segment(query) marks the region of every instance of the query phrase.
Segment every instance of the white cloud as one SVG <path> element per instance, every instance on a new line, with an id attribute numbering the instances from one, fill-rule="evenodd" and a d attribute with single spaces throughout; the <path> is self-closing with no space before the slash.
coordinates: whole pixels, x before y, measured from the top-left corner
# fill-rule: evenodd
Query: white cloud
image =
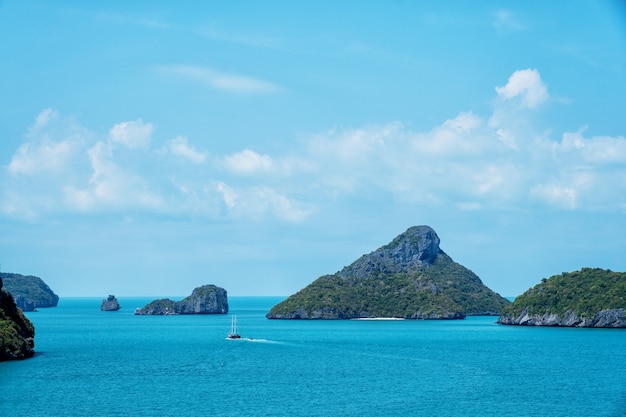
<path id="1" fill-rule="evenodd" d="M 200 164 L 205 162 L 207 158 L 207 154 L 203 152 L 198 151 L 195 147 L 189 144 L 187 137 L 179 136 L 175 138 L 166 142 L 164 149 L 169 151 L 174 155 L 178 156 L 183 157 L 196 164 Z"/>
<path id="2" fill-rule="evenodd" d="M 516 124 L 519 114 L 504 102 L 498 102 L 493 114 L 479 115 L 470 111 L 462 112 L 427 130 L 417 130 L 398 122 L 358 128 L 336 128 L 313 134 L 275 155 L 247 148 L 222 155 L 211 155 L 198 149 L 189 138 L 178 136 L 152 150 L 150 140 L 153 125 L 140 120 L 116 124 L 109 132 L 93 133 L 48 108 L 39 114 L 21 146 L 17 148 L 6 168 L 2 183 L 3 211 L 12 216 L 36 217 L 57 211 L 110 212 L 143 211 L 176 215 L 190 214 L 218 218 L 278 219 L 289 222 L 301 222 L 327 207 L 366 199 L 437 208 L 447 204 L 467 211 L 500 208 L 554 207 L 567 210 L 623 210 L 626 191 L 626 139 L 622 136 L 585 136 L 585 129 L 561 133 L 555 139 L 551 133 L 536 134 L 529 119 Z M 542 82 L 533 69 L 515 72 L 505 87 L 498 87 L 499 98 L 524 98 Z"/>
<path id="3" fill-rule="evenodd" d="M 221 195 L 230 215 L 237 217 L 244 217 L 261 218 L 271 213 L 274 217 L 290 222 L 299 222 L 305 219 L 311 213 L 303 209 L 300 204 L 286 197 L 270 187 L 262 186 L 244 188 L 237 190 L 220 181 L 217 185 L 217 190 Z"/>
<path id="4" fill-rule="evenodd" d="M 179 65 L 181 66 L 174 66 L 162 67 L 163 72 L 179 75 L 184 77 L 201 83 L 215 89 L 236 93 L 272 93 L 281 90 L 276 84 L 257 78 L 236 74 L 231 74 L 214 70 L 206 67 Z"/>
<path id="5" fill-rule="evenodd" d="M 66 166 L 67 162 L 74 151 L 74 144 L 68 141 L 50 142 L 36 145 L 29 143 L 21 145 L 13 156 L 8 166 L 9 172 L 13 175 L 34 175 L 40 173 L 55 171 L 59 170 Z"/>
<path id="6" fill-rule="evenodd" d="M 227 169 L 239 174 L 247 174 L 270 171 L 274 165 L 271 157 L 267 155 L 262 155 L 248 149 L 244 149 L 243 151 L 224 157 L 224 163 Z"/>
<path id="7" fill-rule="evenodd" d="M 53 121 L 58 119 L 59 115 L 58 112 L 50 108 L 47 108 L 40 112 L 36 118 L 34 126 L 30 129 L 34 130 L 38 130 L 47 126 Z"/>
<path id="8" fill-rule="evenodd" d="M 163 201 L 159 196 L 150 191 L 149 185 L 140 175 L 125 170 L 115 163 L 113 151 L 110 144 L 100 141 L 86 152 L 91 163 L 92 173 L 87 187 L 67 186 L 63 188 L 67 202 L 72 206 L 84 211 L 94 210 L 98 211 L 110 209 L 116 210 L 123 209 L 135 209 L 139 208 L 153 210 L 158 210 L 163 207 Z"/>
<path id="9" fill-rule="evenodd" d="M 142 119 L 136 119 L 138 120 L 119 123 L 114 125 L 109 132 L 109 137 L 112 142 L 120 143 L 130 149 L 145 147 L 149 144 L 153 128 L 152 123 L 144 123 Z"/>
<path id="10" fill-rule="evenodd" d="M 589 138 L 583 137 L 584 128 L 576 132 L 564 132 L 561 143 L 554 145 L 555 151 L 562 156 L 567 155 L 575 155 L 582 162 L 602 164 L 626 164 L 626 138 L 621 136 L 616 137 L 602 136 L 597 136 Z"/>
<path id="11" fill-rule="evenodd" d="M 531 109 L 548 100 L 549 96 L 547 88 L 541 79 L 539 72 L 535 69 L 526 69 L 516 71 L 510 76 L 507 84 L 503 87 L 496 87 L 496 91 L 499 96 L 507 100 L 519 97 L 521 102 L 522 106 Z"/>

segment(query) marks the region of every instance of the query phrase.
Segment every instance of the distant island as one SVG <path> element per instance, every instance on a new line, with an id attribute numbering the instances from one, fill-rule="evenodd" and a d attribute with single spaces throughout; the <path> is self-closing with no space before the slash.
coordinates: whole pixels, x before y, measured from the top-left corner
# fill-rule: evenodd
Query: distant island
<path id="1" fill-rule="evenodd" d="M 34 355 L 34 345 L 35 329 L 31 322 L 26 318 L 22 312 L 17 306 L 11 294 L 4 290 L 2 277 L 0 277 L 0 361 L 30 358 Z"/>
<path id="2" fill-rule="evenodd" d="M 626 273 L 596 268 L 582 268 L 581 270 L 553 276 L 544 280 L 515 299 L 513 303 L 502 310 L 498 323 L 508 325 L 541 326 L 582 327 L 607 328 L 626 328 Z"/>
<path id="3" fill-rule="evenodd" d="M 270 319 L 352 319 L 393 318 L 416 319 L 462 319 L 469 315 L 497 315 L 510 302 L 485 286 L 473 272 L 452 260 L 439 246 L 440 240 L 434 230 L 428 226 L 414 226 L 395 238 L 392 242 L 360 258 L 335 274 L 322 276 L 303 289 L 272 308 L 266 317 Z"/>
<path id="4" fill-rule="evenodd" d="M 228 313 L 228 304 L 227 293 L 225 289 L 212 285 L 204 285 L 193 290 L 192 294 L 181 301 L 174 301 L 170 299 L 161 299 L 152 301 L 144 307 L 135 309 L 135 315 L 164 315 L 187 314 L 224 314 Z"/>
<path id="5" fill-rule="evenodd" d="M 24 311 L 33 311 L 38 308 L 43 307 L 56 307 L 60 299 L 41 278 L 35 276 L 10 273 L 0 273 L 0 277 L 3 281 L 5 286 L 5 290 L 12 295 L 18 307 Z"/>
<path id="6" fill-rule="evenodd" d="M 101 305 L 101 311 L 118 311 L 121 307 L 117 299 L 114 295 L 110 295 L 106 298 L 108 299 L 103 299 Z"/>

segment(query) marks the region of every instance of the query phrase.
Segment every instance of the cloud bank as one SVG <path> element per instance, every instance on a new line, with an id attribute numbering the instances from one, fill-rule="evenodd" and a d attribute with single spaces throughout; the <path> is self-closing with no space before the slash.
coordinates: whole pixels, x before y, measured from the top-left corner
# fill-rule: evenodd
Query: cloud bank
<path id="1" fill-rule="evenodd" d="M 154 124 L 140 120 L 118 122 L 105 134 L 92 131 L 51 109 L 42 110 L 26 133 L 23 143 L 6 163 L 2 181 L 2 212 L 7 216 L 35 221 L 67 213 L 118 213 L 132 211 L 174 216 L 192 215 L 218 219 L 230 218 L 273 219 L 288 222 L 302 222 L 335 204 L 365 196 L 433 208 L 450 207 L 462 210 L 543 208 L 553 210 L 626 210 L 626 174 L 623 169 L 626 158 L 626 139 L 621 136 L 586 136 L 584 126 L 575 132 L 563 132 L 554 137 L 534 131 L 529 115 L 520 126 L 520 110 L 530 115 L 551 99 L 537 69 L 525 69 L 513 73 L 505 85 L 496 87 L 493 112 L 485 115 L 462 111 L 427 131 L 417 131 L 400 122 L 354 128 L 334 128 L 309 135 L 304 142 L 275 155 L 245 147 L 221 156 L 201 149 L 186 137 L 156 138 Z"/>

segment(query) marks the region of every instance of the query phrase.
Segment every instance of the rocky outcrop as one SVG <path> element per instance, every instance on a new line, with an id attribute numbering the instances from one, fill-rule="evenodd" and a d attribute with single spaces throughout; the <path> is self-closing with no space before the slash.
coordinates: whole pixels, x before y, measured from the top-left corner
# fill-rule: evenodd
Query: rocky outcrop
<path id="1" fill-rule="evenodd" d="M 388 244 L 358 259 L 335 274 L 322 276 L 303 289 L 272 308 L 266 317 L 272 319 L 337 319 L 370 318 L 441 319 L 461 319 L 468 315 L 497 315 L 509 301 L 487 288 L 473 272 L 455 262 L 439 248 L 440 239 L 432 228 L 424 225 L 410 228 Z"/>
<path id="2" fill-rule="evenodd" d="M 35 330 L 32 324 L 17 306 L 11 294 L 3 290 L 3 281 L 0 277 L 0 361 L 28 358 L 34 356 L 34 342 Z"/>
<path id="3" fill-rule="evenodd" d="M 529 308 L 527 307 L 518 316 L 514 317 L 507 314 L 499 317 L 497 322 L 500 324 L 511 325 L 534 326 L 571 327 L 615 328 L 626 328 L 626 317 L 625 308 L 601 310 L 592 317 L 584 317 L 579 315 L 572 311 L 567 311 L 562 315 L 554 313 L 534 314 L 529 314 Z"/>
<path id="4" fill-rule="evenodd" d="M 569 327 L 614 328 L 626 328 L 626 273 L 615 272 L 597 268 L 584 268 L 579 271 L 561 274 L 546 279 L 516 298 L 512 304 L 503 309 L 497 323 L 507 325 Z"/>
<path id="5" fill-rule="evenodd" d="M 41 278 L 34 276 L 25 276 L 20 274 L 8 273 L 1 273 L 0 276 L 3 280 L 5 286 L 5 290 L 12 295 L 18 307 L 24 311 L 33 311 L 37 308 L 44 307 L 56 307 L 60 299 Z"/>
<path id="6" fill-rule="evenodd" d="M 162 315 L 185 314 L 224 314 L 228 313 L 228 304 L 227 293 L 225 289 L 212 285 L 206 285 L 194 289 L 191 295 L 180 301 L 175 301 L 168 299 L 155 300 L 148 304 L 142 308 L 136 308 L 135 315 Z"/>
<path id="7" fill-rule="evenodd" d="M 117 299 L 114 295 L 110 295 L 106 298 L 108 299 L 103 299 L 101 305 L 101 311 L 118 311 L 121 307 Z"/>

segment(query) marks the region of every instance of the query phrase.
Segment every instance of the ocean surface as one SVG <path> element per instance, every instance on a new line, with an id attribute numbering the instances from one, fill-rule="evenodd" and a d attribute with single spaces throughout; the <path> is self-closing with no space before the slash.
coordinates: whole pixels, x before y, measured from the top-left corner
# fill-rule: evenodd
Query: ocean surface
<path id="1" fill-rule="evenodd" d="M 266 320 L 265 315 L 282 297 L 231 297 L 228 315 L 134 316 L 134 309 L 148 303 L 152 299 L 120 298 L 120 312 L 100 312 L 100 298 L 62 298 L 57 307 L 26 314 L 36 326 L 36 357 L 25 361 L 0 363 L 0 416 L 424 416 L 626 417 L 626 330 L 593 329 L 537 328 L 495 325 L 496 317 L 472 317 L 459 321 L 294 321 Z M 236 316 L 242 340 L 226 340 L 232 313 Z"/>

